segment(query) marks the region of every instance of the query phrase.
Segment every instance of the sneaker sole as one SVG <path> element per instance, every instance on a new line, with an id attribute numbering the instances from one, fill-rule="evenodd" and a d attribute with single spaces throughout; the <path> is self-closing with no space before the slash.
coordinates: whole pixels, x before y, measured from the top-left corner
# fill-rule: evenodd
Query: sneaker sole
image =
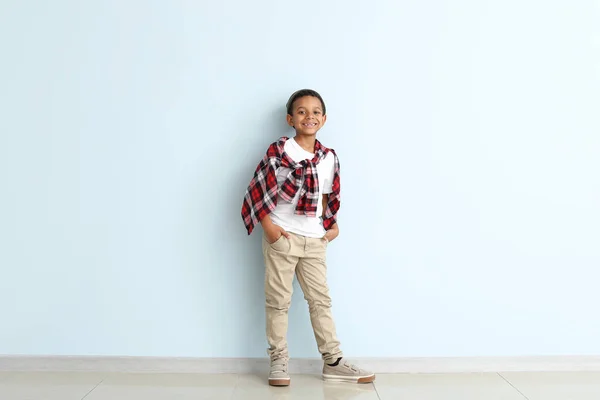
<path id="1" fill-rule="evenodd" d="M 277 378 L 279 379 L 269 379 L 269 385 L 272 386 L 289 386 L 290 384 L 290 379 L 283 379 Z"/>
<path id="2" fill-rule="evenodd" d="M 323 374 L 323 380 L 331 382 L 347 382 L 363 384 L 364 383 L 371 383 L 375 381 L 375 374 L 370 375 L 366 376 L 347 376 L 327 375 Z"/>

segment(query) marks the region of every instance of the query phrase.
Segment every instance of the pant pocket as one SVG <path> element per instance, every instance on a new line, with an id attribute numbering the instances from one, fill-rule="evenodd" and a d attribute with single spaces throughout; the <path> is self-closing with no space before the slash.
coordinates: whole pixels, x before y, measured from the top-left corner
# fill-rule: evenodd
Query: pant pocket
<path id="1" fill-rule="evenodd" d="M 279 239 L 278 239 L 273 243 L 269 244 L 267 241 L 267 243 L 269 247 L 277 252 L 288 253 L 290 249 L 291 245 L 290 240 L 285 237 L 285 236 L 281 235 Z"/>

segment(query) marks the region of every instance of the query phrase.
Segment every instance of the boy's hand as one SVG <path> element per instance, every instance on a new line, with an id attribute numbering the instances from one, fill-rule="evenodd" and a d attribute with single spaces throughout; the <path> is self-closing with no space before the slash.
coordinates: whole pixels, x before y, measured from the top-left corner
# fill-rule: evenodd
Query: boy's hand
<path id="1" fill-rule="evenodd" d="M 332 228 L 327 231 L 323 238 L 329 242 L 333 241 L 339 234 L 339 229 L 337 224 L 338 223 L 334 224 Z"/>
<path id="2" fill-rule="evenodd" d="M 278 240 L 281 236 L 284 236 L 289 239 L 289 233 L 279 226 L 274 224 L 272 224 L 272 225 L 265 229 L 265 234 L 267 241 L 271 244 L 272 244 Z"/>
<path id="3" fill-rule="evenodd" d="M 261 222 L 266 239 L 269 244 L 272 244 L 278 240 L 282 235 L 289 239 L 290 236 L 289 233 L 279 226 L 274 224 L 271 220 L 269 215 L 266 215 Z"/>

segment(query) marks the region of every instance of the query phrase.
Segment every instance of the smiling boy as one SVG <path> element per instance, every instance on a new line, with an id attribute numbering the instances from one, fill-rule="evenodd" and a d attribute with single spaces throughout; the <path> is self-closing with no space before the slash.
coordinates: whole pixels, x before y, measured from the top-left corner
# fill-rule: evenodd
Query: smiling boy
<path id="1" fill-rule="evenodd" d="M 269 146 L 266 154 L 258 166 L 246 192 L 242 208 L 242 217 L 249 235 L 260 221 L 264 232 L 262 247 L 265 263 L 266 330 L 269 346 L 268 351 L 271 361 L 269 384 L 273 386 L 287 386 L 291 383 L 288 371 L 289 356 L 287 343 L 288 311 L 291 302 L 293 277 L 295 273 L 308 304 L 311 322 L 319 351 L 324 362 L 323 375 L 324 380 L 369 383 L 375 380 L 375 374 L 356 367 L 344 358 L 340 347 L 331 310 L 331 300 L 326 279 L 326 251 L 328 244 L 338 237 L 337 213 L 340 206 L 340 174 L 339 161 L 335 152 L 321 144 L 316 138 L 317 133 L 323 126 L 327 119 L 325 104 L 321 96 L 313 90 L 305 89 L 293 93 L 287 104 L 287 122 L 295 131 L 295 138 L 283 137 Z"/>

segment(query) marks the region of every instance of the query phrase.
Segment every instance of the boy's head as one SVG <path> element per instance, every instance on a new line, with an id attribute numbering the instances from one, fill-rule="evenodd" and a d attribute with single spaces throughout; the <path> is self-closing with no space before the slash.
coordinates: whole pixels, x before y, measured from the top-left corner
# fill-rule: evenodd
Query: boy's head
<path id="1" fill-rule="evenodd" d="M 297 134 L 304 135 L 316 135 L 317 131 L 326 123 L 326 109 L 325 104 L 321 96 L 316 91 L 308 89 L 303 89 L 292 94 L 286 105 L 287 109 L 287 123 L 294 128 Z"/>

